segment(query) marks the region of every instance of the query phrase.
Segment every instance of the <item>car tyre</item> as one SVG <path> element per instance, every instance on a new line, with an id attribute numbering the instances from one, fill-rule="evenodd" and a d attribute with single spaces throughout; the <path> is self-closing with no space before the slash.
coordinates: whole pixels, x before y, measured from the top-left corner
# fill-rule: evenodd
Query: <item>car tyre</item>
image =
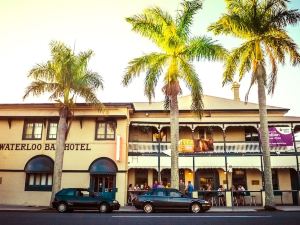
<path id="1" fill-rule="evenodd" d="M 58 212 L 63 213 L 67 212 L 68 210 L 67 204 L 63 202 L 62 202 L 58 204 L 57 209 Z"/>
<path id="2" fill-rule="evenodd" d="M 106 213 L 110 211 L 109 206 L 107 203 L 101 203 L 99 207 L 100 214 L 101 213 Z"/>
<path id="3" fill-rule="evenodd" d="M 150 203 L 145 203 L 143 207 L 143 211 L 146 213 L 150 213 L 154 212 L 154 208 L 152 204 Z"/>
<path id="4" fill-rule="evenodd" d="M 194 213 L 198 213 L 202 211 L 201 207 L 202 206 L 198 203 L 195 202 L 191 204 L 191 212 Z"/>

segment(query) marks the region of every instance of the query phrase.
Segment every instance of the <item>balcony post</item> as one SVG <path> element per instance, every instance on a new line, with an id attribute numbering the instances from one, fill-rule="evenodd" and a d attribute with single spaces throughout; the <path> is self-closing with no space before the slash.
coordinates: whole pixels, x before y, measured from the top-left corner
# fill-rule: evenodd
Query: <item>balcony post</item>
<path id="1" fill-rule="evenodd" d="M 159 137 L 157 138 L 158 144 L 158 182 L 161 182 L 161 177 L 160 162 L 160 149 L 161 151 L 160 146 L 161 138 L 160 134 L 161 136 L 160 132 L 160 130 L 161 132 L 160 127 L 158 127 L 158 133 Z"/>
<path id="2" fill-rule="evenodd" d="M 226 131 L 224 124 L 223 125 L 223 130 L 222 128 L 223 138 L 224 151 L 225 157 L 225 164 L 226 180 L 226 190 L 229 190 L 228 181 L 228 166 L 227 159 L 226 144 L 226 135 L 225 131 Z"/>
<path id="3" fill-rule="evenodd" d="M 259 137 L 259 148 L 260 156 L 261 168 L 262 184 L 262 188 L 263 192 L 265 190 L 264 175 L 264 170 L 262 154 L 261 141 Z M 259 124 L 257 124 L 257 127 L 259 133 Z"/>
<path id="4" fill-rule="evenodd" d="M 293 140 L 294 147 L 296 160 L 297 176 L 298 179 L 297 182 L 298 180 L 297 184 L 298 182 L 297 189 L 298 193 L 296 194 L 298 195 L 297 198 L 297 205 L 299 205 L 299 196 L 300 192 L 299 194 L 300 186 L 300 178 L 299 163 L 298 154 L 296 142 L 295 137 L 293 123 L 291 125 L 291 129 Z"/>
<path id="5" fill-rule="evenodd" d="M 193 152 L 193 184 L 195 188 L 195 180 L 196 182 L 195 173 L 195 155 Z M 192 138 L 194 142 L 194 128 L 192 124 Z"/>

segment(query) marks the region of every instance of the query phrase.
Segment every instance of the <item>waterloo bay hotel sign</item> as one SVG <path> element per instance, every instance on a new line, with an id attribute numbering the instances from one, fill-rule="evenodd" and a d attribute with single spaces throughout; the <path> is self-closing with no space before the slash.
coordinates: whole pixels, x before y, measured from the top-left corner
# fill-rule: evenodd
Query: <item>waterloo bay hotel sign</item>
<path id="1" fill-rule="evenodd" d="M 8 151 L 31 151 L 50 150 L 48 151 L 56 150 L 56 144 L 52 143 L 47 143 L 43 144 L 39 143 L 26 143 L 28 144 L 20 143 L 0 143 L 0 152 L 1 150 L 3 151 L 7 150 Z M 65 150 L 70 151 L 90 151 L 91 149 L 90 144 L 86 143 L 66 143 L 65 146 Z"/>

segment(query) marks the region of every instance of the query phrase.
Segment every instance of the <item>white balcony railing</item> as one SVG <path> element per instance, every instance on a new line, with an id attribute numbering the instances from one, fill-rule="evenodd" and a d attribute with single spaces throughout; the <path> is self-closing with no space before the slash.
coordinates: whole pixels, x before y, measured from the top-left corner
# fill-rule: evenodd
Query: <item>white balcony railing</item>
<path id="1" fill-rule="evenodd" d="M 259 153 L 260 151 L 259 143 L 257 142 L 226 142 L 226 152 L 229 153 Z M 148 154 L 158 153 L 159 145 L 158 143 L 153 142 L 129 142 L 129 153 Z M 215 142 L 214 145 L 214 151 L 198 152 L 201 154 L 206 153 L 215 154 L 220 153 L 224 153 L 224 143 L 222 142 Z M 272 147 L 270 148 L 271 152 L 281 153 L 294 152 L 294 147 L 292 146 L 283 146 L 279 147 Z M 163 154 L 170 155 L 171 147 L 170 148 L 170 143 L 160 143 L 160 152 Z M 300 144 L 296 148 L 300 148 Z"/>

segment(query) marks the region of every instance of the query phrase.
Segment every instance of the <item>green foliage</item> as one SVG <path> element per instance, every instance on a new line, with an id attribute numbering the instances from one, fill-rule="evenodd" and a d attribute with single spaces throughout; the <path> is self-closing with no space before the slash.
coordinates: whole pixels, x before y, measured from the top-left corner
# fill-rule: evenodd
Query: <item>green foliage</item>
<path id="1" fill-rule="evenodd" d="M 81 52 L 76 56 L 73 51 L 63 43 L 55 41 L 50 42 L 51 58 L 48 62 L 36 65 L 29 73 L 28 77 L 34 80 L 32 82 L 26 89 L 23 99 L 27 98 L 31 94 L 34 96 L 38 96 L 46 93 L 50 93 L 49 99 L 57 102 L 62 106 L 69 108 L 72 107 L 77 96 L 82 97 L 87 102 L 95 105 L 101 108 L 101 104 L 96 95 L 96 90 L 99 88 L 103 89 L 103 83 L 102 79 L 98 74 L 87 69 L 88 62 L 93 53 L 91 50 L 85 52 Z"/>
<path id="2" fill-rule="evenodd" d="M 167 11 L 166 13 L 158 7 L 146 8 L 142 14 L 133 16 L 125 19 L 132 25 L 132 30 L 151 40 L 160 48 L 161 52 L 147 54 L 143 56 L 134 59 L 130 61 L 123 77 L 122 83 L 126 86 L 136 77 L 145 72 L 145 87 L 144 92 L 150 101 L 155 95 L 155 88 L 161 75 L 163 75 L 164 86 L 163 90 L 165 94 L 165 107 L 168 108 L 170 104 L 170 95 L 177 95 L 181 93 L 181 89 L 179 85 L 180 80 L 184 82 L 191 91 L 192 99 L 193 100 L 191 109 L 196 111 L 201 115 L 203 109 L 202 94 L 202 85 L 191 63 L 195 59 L 223 60 L 227 53 L 223 47 L 206 37 L 191 37 L 190 28 L 192 24 L 194 16 L 202 6 L 202 2 L 198 0 L 189 1 L 185 0 L 181 4 L 181 9 L 177 10 L 177 15 L 174 20 Z"/>
<path id="3" fill-rule="evenodd" d="M 268 76 L 264 76 L 264 81 L 265 85 L 268 89 L 269 93 L 273 94 L 276 85 L 278 68 L 278 64 L 284 64 L 287 54 L 293 66 L 300 63 L 300 57 L 297 46 L 293 40 L 289 37 L 285 29 L 286 25 L 295 25 L 300 19 L 300 13 L 296 10 L 289 10 L 287 7 L 288 0 L 267 0 L 263 1 L 255 0 L 226 0 L 227 13 L 221 16 L 218 21 L 212 24 L 208 29 L 216 34 L 220 34 L 231 35 L 244 40 L 244 43 L 239 47 L 232 50 L 225 63 L 225 70 L 223 76 L 223 84 L 233 81 L 235 73 L 239 71 L 239 78 L 242 79 L 246 73 L 252 71 L 252 77 L 249 90 L 246 96 L 246 100 L 252 86 L 256 81 L 255 72 L 259 63 L 265 64 L 268 59 L 272 68 Z"/>

